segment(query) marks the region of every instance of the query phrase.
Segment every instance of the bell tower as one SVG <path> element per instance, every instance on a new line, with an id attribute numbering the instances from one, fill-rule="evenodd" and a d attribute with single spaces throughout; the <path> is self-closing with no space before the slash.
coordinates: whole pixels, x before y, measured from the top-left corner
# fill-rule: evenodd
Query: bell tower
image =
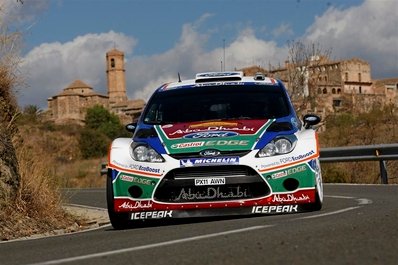
<path id="1" fill-rule="evenodd" d="M 116 49 L 112 49 L 106 53 L 106 63 L 107 65 L 106 70 L 107 76 L 108 92 L 109 102 L 111 106 L 115 104 L 123 102 L 127 102 L 128 99 L 126 93 L 125 69 L 124 68 L 124 53 Z"/>

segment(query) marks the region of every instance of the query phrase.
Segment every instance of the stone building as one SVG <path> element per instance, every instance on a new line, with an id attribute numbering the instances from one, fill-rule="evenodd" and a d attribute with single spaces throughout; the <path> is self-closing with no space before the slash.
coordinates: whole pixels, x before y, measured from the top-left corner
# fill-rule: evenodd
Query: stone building
<path id="1" fill-rule="evenodd" d="M 123 123 L 128 123 L 137 120 L 145 104 L 142 99 L 129 100 L 126 93 L 125 69 L 124 64 L 124 53 L 116 49 L 112 49 L 106 53 L 106 70 L 108 91 L 108 95 L 102 95 L 94 91 L 92 87 L 79 80 L 73 82 L 60 93 L 48 99 L 48 109 L 49 119 L 58 124 L 61 124 L 73 122 L 83 124 L 87 109 L 96 105 L 100 105 L 108 109 L 109 111 L 118 115 Z"/>
<path id="2" fill-rule="evenodd" d="M 386 87 L 372 80 L 371 75 L 371 68 L 369 63 L 359 58 L 353 58 L 345 60 L 333 61 L 323 58 L 316 58 L 314 61 L 304 66 L 293 65 L 286 62 L 284 67 L 269 71 L 268 75 L 282 80 L 286 85 L 289 91 L 292 92 L 293 88 L 300 88 L 296 95 L 292 97 L 294 105 L 304 112 L 313 112 L 318 114 L 324 116 L 330 113 L 346 111 L 353 111 L 358 112 L 367 111 L 375 106 L 383 106 L 389 102 L 398 106 L 397 99 L 397 89 L 390 89 L 389 96 Z"/>

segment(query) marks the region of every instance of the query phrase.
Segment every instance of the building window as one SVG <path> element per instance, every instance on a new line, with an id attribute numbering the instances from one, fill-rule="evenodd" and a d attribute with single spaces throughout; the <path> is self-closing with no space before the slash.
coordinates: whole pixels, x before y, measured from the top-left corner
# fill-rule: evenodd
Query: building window
<path id="1" fill-rule="evenodd" d="M 345 76 L 345 81 L 348 81 L 348 73 L 346 71 Z"/>
<path id="2" fill-rule="evenodd" d="M 361 73 L 358 73 L 358 81 L 361 82 Z"/>
<path id="3" fill-rule="evenodd" d="M 322 90 L 319 86 L 318 89 L 317 93 L 319 94 L 322 94 Z"/>
<path id="4" fill-rule="evenodd" d="M 359 86 L 359 91 L 360 95 L 362 92 L 362 88 L 363 87 Z"/>
<path id="5" fill-rule="evenodd" d="M 323 94 L 327 94 L 327 88 L 324 88 L 323 90 Z"/>
<path id="6" fill-rule="evenodd" d="M 336 89 L 334 87 L 332 90 L 332 94 L 336 94 Z"/>
<path id="7" fill-rule="evenodd" d="M 337 90 L 337 94 L 341 94 L 341 89 L 339 87 Z"/>
<path id="8" fill-rule="evenodd" d="M 341 100 L 336 99 L 334 100 L 333 101 L 333 107 L 340 107 L 342 102 L 341 101 Z"/>
<path id="9" fill-rule="evenodd" d="M 114 68 L 115 66 L 115 60 L 113 57 L 111 60 L 111 67 Z"/>
<path id="10" fill-rule="evenodd" d="M 326 75 L 324 78 L 325 83 L 326 81 L 327 83 L 327 79 L 328 79 Z"/>

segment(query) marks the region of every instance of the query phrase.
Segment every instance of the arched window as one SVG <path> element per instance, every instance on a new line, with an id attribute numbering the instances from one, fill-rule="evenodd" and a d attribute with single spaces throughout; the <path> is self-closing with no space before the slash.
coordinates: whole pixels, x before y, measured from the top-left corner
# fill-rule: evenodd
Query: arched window
<path id="1" fill-rule="evenodd" d="M 339 87 L 337 90 L 337 94 L 341 94 L 341 89 Z"/>
<path id="2" fill-rule="evenodd" d="M 327 94 L 327 88 L 324 88 L 323 90 L 323 94 Z"/>
<path id="3" fill-rule="evenodd" d="M 345 75 L 345 81 L 348 81 L 348 72 L 346 72 Z"/>
<path id="4" fill-rule="evenodd" d="M 332 90 L 332 94 L 336 94 L 336 89 L 334 87 Z"/>
<path id="5" fill-rule="evenodd" d="M 319 86 L 318 89 L 317 93 L 319 94 L 322 94 L 322 90 Z"/>
<path id="6" fill-rule="evenodd" d="M 363 87 L 359 86 L 359 91 L 360 95 L 362 92 L 362 88 Z"/>
<path id="7" fill-rule="evenodd" d="M 361 73 L 358 73 L 358 81 L 361 82 Z"/>
<path id="8" fill-rule="evenodd" d="M 114 68 L 115 66 L 115 59 L 113 58 L 111 58 L 111 67 Z"/>

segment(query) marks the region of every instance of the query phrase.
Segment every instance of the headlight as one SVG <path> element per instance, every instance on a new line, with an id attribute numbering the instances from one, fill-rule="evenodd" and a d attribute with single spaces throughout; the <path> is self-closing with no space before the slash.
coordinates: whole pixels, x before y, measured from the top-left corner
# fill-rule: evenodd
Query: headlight
<path id="1" fill-rule="evenodd" d="M 142 144 L 137 145 L 136 143 L 133 143 L 131 147 L 131 155 L 134 160 L 142 162 L 150 162 L 157 163 L 164 162 L 164 161 L 163 157 L 150 147 L 146 145 Z"/>
<path id="2" fill-rule="evenodd" d="M 259 158 L 285 154 L 291 152 L 294 148 L 296 144 L 297 140 L 297 139 L 294 135 L 290 135 L 288 136 L 281 137 L 273 140 L 269 143 L 257 153 L 256 157 L 261 157 Z"/>

